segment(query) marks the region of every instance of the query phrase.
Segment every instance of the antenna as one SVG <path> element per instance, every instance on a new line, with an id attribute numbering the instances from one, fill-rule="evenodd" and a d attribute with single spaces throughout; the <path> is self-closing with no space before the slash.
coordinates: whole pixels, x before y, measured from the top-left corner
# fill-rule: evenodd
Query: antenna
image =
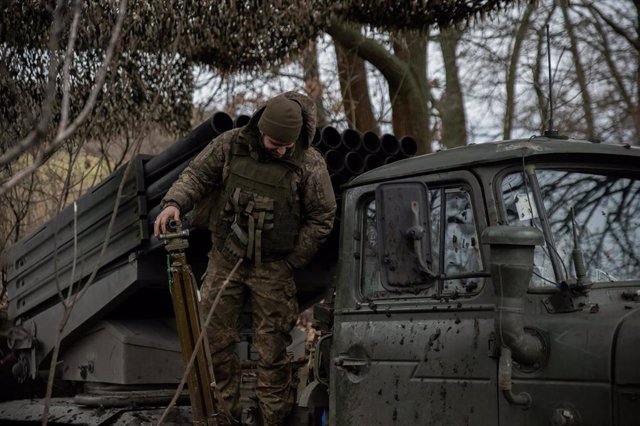
<path id="1" fill-rule="evenodd" d="M 553 106 L 552 83 L 551 61 L 550 50 L 550 45 L 549 26 L 547 23 L 546 28 L 547 49 L 548 63 L 549 90 L 549 116 L 548 129 L 544 132 L 544 136 L 552 138 L 558 137 L 558 132 L 554 129 L 553 116 Z"/>
<path id="2" fill-rule="evenodd" d="M 583 253 L 579 243 L 579 239 L 577 231 L 577 225 L 575 215 L 575 211 L 573 207 L 571 208 L 572 222 L 573 241 L 574 247 L 572 254 L 576 276 L 576 283 L 580 288 L 590 283 L 587 277 L 587 272 Z"/>

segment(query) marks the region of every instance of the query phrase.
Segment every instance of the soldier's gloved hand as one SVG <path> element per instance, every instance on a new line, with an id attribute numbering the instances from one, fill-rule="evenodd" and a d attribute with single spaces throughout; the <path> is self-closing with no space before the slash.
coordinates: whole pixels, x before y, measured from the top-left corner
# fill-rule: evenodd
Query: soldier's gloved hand
<path id="1" fill-rule="evenodd" d="M 176 206 L 169 205 L 163 209 L 157 217 L 154 224 L 154 234 L 157 238 L 161 233 L 163 234 L 167 232 L 167 225 L 170 220 L 180 221 L 180 211 Z"/>

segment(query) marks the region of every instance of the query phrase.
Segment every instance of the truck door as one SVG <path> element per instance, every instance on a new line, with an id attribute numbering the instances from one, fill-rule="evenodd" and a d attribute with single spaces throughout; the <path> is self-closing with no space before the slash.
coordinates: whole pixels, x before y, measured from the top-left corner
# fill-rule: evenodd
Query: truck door
<path id="1" fill-rule="evenodd" d="M 336 292 L 331 377 L 331 423 L 339 425 L 498 425 L 496 383 L 497 363 L 493 357 L 493 301 L 484 286 L 487 275 L 478 238 L 486 222 L 480 188 L 473 175 L 466 171 L 409 180 L 394 182 L 386 201 L 386 211 L 410 209 L 413 196 L 403 196 L 404 186 L 425 185 L 425 194 L 418 207 L 428 244 L 421 249 L 426 264 L 437 274 L 447 274 L 451 279 L 433 279 L 420 272 L 409 272 L 405 281 L 389 277 L 389 268 L 408 268 L 408 258 L 416 256 L 411 251 L 412 244 L 403 246 L 406 229 L 395 229 L 393 224 L 381 232 L 378 224 L 381 216 L 378 197 L 382 196 L 377 184 L 354 188 L 345 194 L 340 267 Z M 378 251 L 382 243 L 388 244 L 382 257 Z"/>

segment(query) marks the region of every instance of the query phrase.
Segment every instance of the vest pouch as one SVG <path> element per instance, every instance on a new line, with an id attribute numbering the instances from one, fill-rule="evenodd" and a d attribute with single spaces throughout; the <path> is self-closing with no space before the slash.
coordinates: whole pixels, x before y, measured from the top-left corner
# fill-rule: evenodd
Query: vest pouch
<path id="1" fill-rule="evenodd" d="M 230 258 L 236 260 L 245 257 L 246 252 L 246 248 L 234 233 L 230 233 L 225 240 L 222 246 L 221 252 L 225 258 L 230 259 Z"/>
<path id="2" fill-rule="evenodd" d="M 236 247 L 240 245 L 245 248 L 245 258 L 256 260 L 256 263 L 282 259 L 294 250 L 301 222 L 300 204 L 297 200 L 295 189 L 292 183 L 293 175 L 300 170 L 294 163 L 252 157 L 242 142 L 237 142 L 232 150 L 228 175 L 224 187 L 224 194 L 219 201 L 217 212 L 217 225 L 214 230 L 214 236 L 222 243 L 229 238 L 230 251 L 237 252 Z M 233 213 L 225 208 L 229 203 L 232 207 Z M 243 242 L 245 234 L 247 243 Z M 231 230 L 235 226 L 236 232 Z"/>
<path id="3" fill-rule="evenodd" d="M 263 259 L 268 260 L 269 256 L 265 257 L 263 251 L 263 237 L 270 231 L 274 229 L 274 200 L 269 197 L 250 192 L 238 187 L 233 189 L 230 200 L 225 207 L 225 213 L 232 211 L 233 222 L 228 226 L 229 231 L 223 246 L 223 252 L 236 258 L 242 257 L 254 260 L 256 265 L 260 264 Z"/>

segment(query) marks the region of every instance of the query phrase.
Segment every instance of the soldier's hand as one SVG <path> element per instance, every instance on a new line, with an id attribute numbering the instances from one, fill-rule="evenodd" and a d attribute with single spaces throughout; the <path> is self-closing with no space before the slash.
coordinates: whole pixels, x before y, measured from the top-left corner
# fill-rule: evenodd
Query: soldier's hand
<path id="1" fill-rule="evenodd" d="M 157 217 L 154 224 L 154 234 L 157 238 L 161 233 L 163 234 L 167 232 L 167 225 L 170 220 L 180 221 L 180 210 L 176 207 L 171 205 L 164 208 Z"/>

